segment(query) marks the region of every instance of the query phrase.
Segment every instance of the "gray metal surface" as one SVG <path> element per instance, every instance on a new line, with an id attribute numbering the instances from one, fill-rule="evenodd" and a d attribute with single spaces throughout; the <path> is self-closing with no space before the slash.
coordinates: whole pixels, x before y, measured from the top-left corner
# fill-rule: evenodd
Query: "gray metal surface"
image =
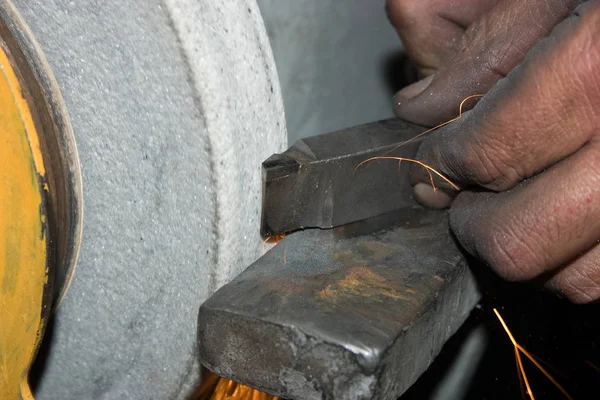
<path id="1" fill-rule="evenodd" d="M 200 304 L 218 287 L 258 257 L 263 245 L 258 231 L 260 215 L 260 163 L 272 153 L 282 150 L 286 139 L 284 115 L 276 71 L 259 9 L 254 0 L 231 2 L 167 0 L 96 1 L 16 0 L 15 4 L 35 36 L 57 80 L 71 120 L 81 160 L 84 200 L 84 225 L 79 262 L 70 289 L 47 334 L 34 373 L 37 399 L 184 399 L 200 378 L 196 339 L 197 311 Z"/>
<path id="2" fill-rule="evenodd" d="M 218 374 L 286 398 L 299 399 L 395 399 L 405 391 L 431 363 L 445 342 L 464 321 L 480 297 L 475 282 L 449 231 L 446 213 L 412 205 L 382 216 L 329 230 L 306 230 L 284 237 L 279 244 L 232 281 L 220 289 L 201 306 L 199 317 L 199 343 L 203 364 Z"/>
<path id="3" fill-rule="evenodd" d="M 391 160 L 376 160 L 360 165 L 364 160 L 385 154 L 413 158 L 420 143 L 419 139 L 403 144 L 427 129 L 399 120 L 384 120 L 300 140 L 283 153 L 274 155 L 263 163 L 263 202 L 261 230 L 264 235 L 272 235 L 310 227 L 329 228 L 379 215 L 396 209 L 410 203 L 412 189 L 408 177 L 409 163 L 400 164 Z"/>

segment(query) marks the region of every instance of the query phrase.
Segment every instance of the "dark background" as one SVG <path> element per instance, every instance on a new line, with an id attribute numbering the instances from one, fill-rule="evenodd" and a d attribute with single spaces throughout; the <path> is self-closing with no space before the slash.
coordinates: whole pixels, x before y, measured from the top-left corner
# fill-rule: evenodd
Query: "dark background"
<path id="1" fill-rule="evenodd" d="M 600 372 L 588 363 L 600 368 L 600 321 L 599 317 L 600 304 L 586 305 L 576 305 L 545 291 L 534 284 L 518 284 L 505 282 L 488 272 L 485 266 L 472 262 L 472 268 L 479 280 L 484 295 L 480 308 L 476 309 L 456 335 L 446 345 L 432 366 L 401 399 L 409 400 L 430 398 L 436 386 L 454 360 L 460 346 L 472 331 L 481 326 L 488 335 L 488 344 L 473 379 L 465 384 L 468 388 L 466 399 L 522 399 L 518 378 L 513 346 L 493 311 L 497 308 L 518 343 L 538 358 L 540 362 L 574 399 L 600 399 Z M 535 399 L 563 399 L 567 398 L 522 354 L 523 362 Z"/>

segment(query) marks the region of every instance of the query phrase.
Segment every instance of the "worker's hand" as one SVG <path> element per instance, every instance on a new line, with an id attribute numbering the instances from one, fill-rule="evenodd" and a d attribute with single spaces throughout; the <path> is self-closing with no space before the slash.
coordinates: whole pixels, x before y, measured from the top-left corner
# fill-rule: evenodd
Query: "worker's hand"
<path id="1" fill-rule="evenodd" d="M 419 150 L 418 159 L 435 168 L 463 189 L 453 201 L 450 212 L 451 226 L 459 241 L 469 252 L 485 261 L 500 275 L 510 280 L 540 279 L 550 288 L 563 294 L 574 302 L 583 303 L 600 300 L 600 0 L 592 0 L 582 5 L 528 52 L 523 62 L 492 87 L 474 108 L 457 121 L 429 134 Z M 421 169 L 415 171 L 415 193 L 425 204 L 441 207 L 450 204 L 450 197 L 431 188 L 428 175 Z M 455 100 L 477 91 L 475 81 L 468 80 L 470 90 L 466 92 L 453 88 L 455 82 L 445 81 L 449 90 L 462 93 Z M 409 110 L 429 116 L 426 103 L 419 101 Z M 528 36 L 521 28 L 512 40 L 518 44 Z M 512 27 L 520 25 L 512 18 L 504 22 Z M 439 180 L 442 189 L 451 190 L 450 186 Z M 439 71 L 454 70 L 450 64 Z M 538 16 L 542 11 L 531 9 Z"/>
<path id="2" fill-rule="evenodd" d="M 484 93 L 522 61 L 527 51 L 538 41 L 549 34 L 553 27 L 567 16 L 580 1 L 572 0 L 387 0 L 387 8 L 390 19 L 397 30 L 409 56 L 414 60 L 423 79 L 399 92 L 394 99 L 394 106 L 399 117 L 417 123 L 433 126 L 454 116 L 462 99 L 472 94 Z"/>

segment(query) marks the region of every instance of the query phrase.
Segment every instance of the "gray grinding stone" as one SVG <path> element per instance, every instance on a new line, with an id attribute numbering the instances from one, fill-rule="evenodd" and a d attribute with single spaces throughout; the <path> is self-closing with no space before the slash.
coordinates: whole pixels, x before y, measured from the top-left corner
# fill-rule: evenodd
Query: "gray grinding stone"
<path id="1" fill-rule="evenodd" d="M 199 381 L 199 362 L 195 343 L 198 306 L 214 291 L 258 257 L 263 249 L 258 231 L 260 208 L 260 162 L 285 147 L 286 136 L 283 108 L 276 70 L 259 10 L 254 0 L 240 0 L 235 2 L 168 0 L 89 1 L 41 0 L 15 0 L 15 4 L 41 46 L 62 91 L 72 123 L 81 160 L 84 195 L 84 229 L 78 265 L 71 286 L 54 321 L 42 374 L 37 388 L 36 399 L 183 399 Z"/>

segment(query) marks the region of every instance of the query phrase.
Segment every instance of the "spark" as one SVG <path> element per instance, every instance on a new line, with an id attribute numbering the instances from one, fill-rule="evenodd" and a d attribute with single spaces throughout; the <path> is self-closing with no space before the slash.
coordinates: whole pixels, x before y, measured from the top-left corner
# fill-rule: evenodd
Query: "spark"
<path id="1" fill-rule="evenodd" d="M 378 156 L 372 157 L 359 163 L 355 169 L 355 172 L 364 163 L 380 159 L 392 159 L 398 161 L 398 168 L 400 168 L 401 162 L 406 161 L 421 165 L 427 171 L 431 185 L 435 192 L 437 189 L 434 182 L 432 172 L 440 177 L 451 185 L 456 191 L 461 189 L 449 179 L 433 168 L 420 161 L 402 157 L 392 157 L 387 155 L 398 148 L 419 138 L 441 127 L 456 121 L 462 118 L 464 104 L 470 99 L 483 97 L 483 94 L 475 94 L 469 96 L 462 100 L 459 106 L 459 112 L 458 116 L 440 124 L 417 135 L 397 145 L 383 154 L 382 156 Z"/>
<path id="2" fill-rule="evenodd" d="M 587 360 L 584 362 L 598 373 L 600 374 L 600 367 L 596 366 L 595 364 L 588 360 Z"/>
<path id="3" fill-rule="evenodd" d="M 462 118 L 463 114 L 463 107 L 466 102 L 471 99 L 476 98 L 480 98 L 484 96 L 484 94 L 475 94 L 467 97 L 463 99 L 459 106 L 459 112 L 458 116 L 440 124 L 421 133 L 399 144 L 390 150 L 383 154 L 386 155 L 400 147 L 409 143 L 433 131 L 442 127 L 458 120 Z"/>
<path id="4" fill-rule="evenodd" d="M 441 178 L 449 184 L 456 190 L 460 190 L 459 186 L 457 185 L 448 178 L 438 171 L 430 166 L 420 161 L 413 159 L 403 157 L 387 156 L 376 156 L 365 160 L 360 163 L 356 166 L 355 171 L 364 164 L 372 161 L 385 159 L 392 160 L 401 161 L 405 161 L 417 164 L 421 166 L 427 170 L 430 176 L 430 180 L 434 189 L 433 177 L 430 172 L 432 172 Z"/>
<path id="5" fill-rule="evenodd" d="M 221 377 L 210 397 L 210 400 L 277 400 L 278 398 L 239 383 Z"/>
<path id="6" fill-rule="evenodd" d="M 263 241 L 263 244 L 267 243 L 271 243 L 276 244 L 283 239 L 286 235 L 286 233 L 279 233 L 281 234 L 270 235 L 266 237 Z"/>
<path id="7" fill-rule="evenodd" d="M 527 357 L 562 393 L 568 400 L 574 400 L 566 391 L 551 375 L 534 357 L 531 353 L 524 348 L 517 342 L 507 326 L 505 322 L 495 307 L 493 310 L 500 322 L 514 347 L 518 367 L 518 371 L 520 378 L 522 377 L 525 384 L 527 393 L 531 400 L 535 400 L 524 369 L 520 354 L 521 353 Z"/>

